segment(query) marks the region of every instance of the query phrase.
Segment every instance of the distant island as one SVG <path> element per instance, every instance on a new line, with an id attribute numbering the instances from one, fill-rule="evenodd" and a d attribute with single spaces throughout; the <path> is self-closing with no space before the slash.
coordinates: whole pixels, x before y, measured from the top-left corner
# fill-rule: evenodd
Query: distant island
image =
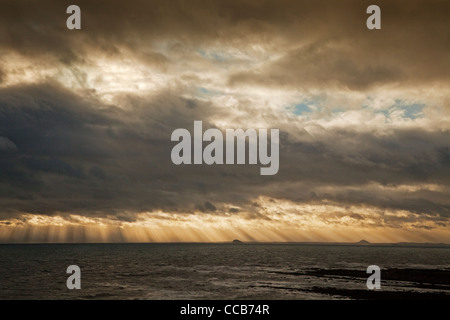
<path id="1" fill-rule="evenodd" d="M 357 245 L 370 245 L 371 243 L 366 240 L 363 239 L 361 240 L 360 241 L 355 244 Z"/>
<path id="2" fill-rule="evenodd" d="M 235 239 L 231 242 L 234 244 L 242 244 L 242 241 L 238 240 L 239 239 Z"/>

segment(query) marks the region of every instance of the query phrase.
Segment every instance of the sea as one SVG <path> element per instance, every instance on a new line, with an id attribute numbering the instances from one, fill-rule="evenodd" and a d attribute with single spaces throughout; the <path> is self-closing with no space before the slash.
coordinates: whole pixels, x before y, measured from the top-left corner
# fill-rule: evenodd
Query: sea
<path id="1" fill-rule="evenodd" d="M 186 300 L 222 299 L 231 300 L 312 300 L 431 298 L 450 299 L 450 246 L 436 247 L 373 245 L 368 246 L 319 244 L 274 244 L 248 243 L 236 244 L 227 243 L 207 244 L 194 243 L 122 244 L 0 244 L 0 299 L 55 300 L 102 299 Z M 69 265 L 77 265 L 81 272 L 80 281 L 81 289 L 69 290 L 66 283 L 71 274 L 66 272 Z M 368 274 L 367 267 L 376 264 L 380 269 L 380 289 L 370 290 L 367 285 Z"/>

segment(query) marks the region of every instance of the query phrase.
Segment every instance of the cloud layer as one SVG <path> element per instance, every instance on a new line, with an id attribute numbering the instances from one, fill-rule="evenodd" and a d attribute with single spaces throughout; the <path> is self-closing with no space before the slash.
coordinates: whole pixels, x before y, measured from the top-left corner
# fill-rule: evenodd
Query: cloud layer
<path id="1" fill-rule="evenodd" d="M 220 230 L 221 221 L 227 225 L 225 234 L 264 241 L 302 239 L 297 233 L 326 226 L 368 228 L 376 235 L 378 228 L 409 229 L 401 240 L 450 241 L 448 226 L 450 215 L 450 115 L 448 91 L 450 68 L 448 33 L 449 6 L 447 1 L 410 1 L 406 4 L 381 1 L 382 30 L 369 31 L 365 26 L 367 1 L 347 1 L 336 3 L 328 1 L 136 1 L 131 5 L 116 1 L 78 1 L 82 14 L 82 31 L 69 31 L 65 26 L 67 2 L 39 1 L 3 1 L 0 7 L 0 107 L 0 213 L 2 242 L 14 237 L 14 231 L 29 224 L 84 224 L 73 215 L 101 223 L 139 226 L 163 223 L 166 230 L 181 220 L 196 229 L 206 226 Z M 280 128 L 280 168 L 277 176 L 259 176 L 259 166 L 175 165 L 170 160 L 172 130 L 179 128 L 193 130 L 193 120 L 202 120 L 204 128 Z M 208 241 L 227 238 L 217 230 L 217 239 L 211 234 L 186 239 Z M 184 240 L 173 236 L 125 238 L 135 240 Z M 262 225 L 260 229 L 244 234 L 231 231 L 252 228 L 247 221 Z M 308 240 L 341 240 L 341 236 L 316 237 L 311 233 Z M 413 238 L 414 233 L 423 234 L 423 238 Z"/>

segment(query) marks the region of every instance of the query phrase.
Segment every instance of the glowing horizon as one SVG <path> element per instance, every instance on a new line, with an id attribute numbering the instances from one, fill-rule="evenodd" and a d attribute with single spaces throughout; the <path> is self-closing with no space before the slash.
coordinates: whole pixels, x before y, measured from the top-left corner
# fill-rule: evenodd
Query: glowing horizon
<path id="1" fill-rule="evenodd" d="M 264 218 L 249 217 L 252 213 L 243 211 L 236 213 L 225 212 L 221 215 L 201 212 L 186 213 L 148 212 L 135 215 L 92 217 L 70 214 L 52 216 L 32 214 L 23 214 L 17 218 L 6 221 L 0 221 L 0 243 L 11 242 L 68 243 L 93 243 L 126 242 L 136 243 L 147 242 L 229 242 L 234 239 L 249 242 L 356 242 L 363 239 L 373 243 L 419 242 L 428 243 L 450 243 L 447 228 L 433 221 L 419 226 L 416 217 L 403 210 L 383 212 L 376 208 L 353 207 L 345 209 L 334 205 L 307 205 L 300 208 L 293 203 L 277 201 L 273 204 L 267 199 L 258 199 L 265 207 Z M 386 217 L 390 217 L 392 221 L 385 222 Z M 329 218 L 331 212 L 334 218 Z"/>

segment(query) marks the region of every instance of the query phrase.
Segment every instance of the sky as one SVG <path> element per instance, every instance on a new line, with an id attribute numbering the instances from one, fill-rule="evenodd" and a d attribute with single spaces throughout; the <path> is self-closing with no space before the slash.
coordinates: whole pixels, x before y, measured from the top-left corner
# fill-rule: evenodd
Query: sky
<path id="1" fill-rule="evenodd" d="M 223 0 L 201 1 L 116 1 L 51 1 L 1 0 L 0 5 L 0 242 L 218 242 L 234 240 L 279 242 L 304 241 L 437 242 L 450 243 L 450 3 L 446 1 L 306 1 Z M 172 132 L 179 127 L 192 131 L 195 120 L 203 121 L 203 127 L 220 129 L 279 128 L 279 172 L 274 176 L 261 176 L 259 165 L 176 165 L 171 162 Z M 81 30 L 66 29 L 67 7 L 74 3 L 81 8 Z M 366 7 L 376 3 L 381 9 L 381 30 L 368 30 Z"/>

